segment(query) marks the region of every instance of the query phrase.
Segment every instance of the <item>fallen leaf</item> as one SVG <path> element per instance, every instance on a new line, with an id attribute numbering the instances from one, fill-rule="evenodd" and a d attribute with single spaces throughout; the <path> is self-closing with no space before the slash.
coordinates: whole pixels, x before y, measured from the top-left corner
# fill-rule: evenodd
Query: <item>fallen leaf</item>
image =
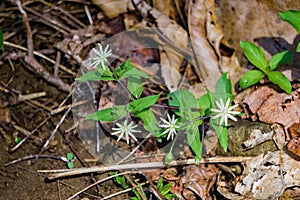
<path id="1" fill-rule="evenodd" d="M 235 191 L 245 196 L 246 199 L 249 195 L 250 196 L 256 199 L 276 199 L 280 197 L 286 188 L 300 185 L 300 163 L 291 158 L 283 152 L 276 151 L 274 152 L 270 152 L 265 155 L 260 155 L 246 162 L 245 177 L 235 186 Z"/>
<path id="2" fill-rule="evenodd" d="M 218 170 L 217 169 L 214 165 L 210 165 L 206 166 L 202 164 L 198 166 L 194 165 L 190 165 L 186 167 L 185 172 L 186 172 L 183 178 L 182 179 L 182 184 L 183 182 L 185 188 L 190 190 L 194 192 L 196 194 L 202 199 L 207 199 L 205 198 L 209 197 L 209 192 L 213 186 L 216 181 L 217 174 Z"/>
<path id="3" fill-rule="evenodd" d="M 206 17 L 209 11 L 206 6 L 206 1 L 194 0 L 196 1 L 190 1 L 189 5 L 188 22 L 189 31 L 196 57 L 196 60 L 194 64 L 196 71 L 206 85 L 209 90 L 214 90 L 216 82 L 216 78 L 220 77 L 221 73 L 220 74 L 218 63 L 218 59 L 216 55 L 214 50 L 206 37 L 208 33 L 206 29 L 205 29 L 207 21 L 206 22 Z"/>

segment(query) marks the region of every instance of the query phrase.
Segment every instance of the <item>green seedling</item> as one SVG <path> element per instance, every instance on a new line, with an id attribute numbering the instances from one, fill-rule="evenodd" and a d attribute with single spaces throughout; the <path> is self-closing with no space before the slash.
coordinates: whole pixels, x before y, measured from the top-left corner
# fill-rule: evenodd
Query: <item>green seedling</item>
<path id="1" fill-rule="evenodd" d="M 166 200 L 176 199 L 177 198 L 175 194 L 171 193 L 170 189 L 172 185 L 173 184 L 169 183 L 165 185 L 163 185 L 163 179 L 161 176 L 158 181 L 156 186 L 158 190 L 161 194 Z"/>
<path id="2" fill-rule="evenodd" d="M 240 45 L 243 50 L 246 57 L 252 64 L 258 68 L 258 70 L 252 70 L 244 74 L 240 80 L 239 85 L 244 89 L 257 83 L 266 76 L 267 76 L 270 81 L 277 85 L 287 93 L 290 94 L 292 91 L 292 87 L 290 82 L 288 78 L 280 71 L 276 71 L 277 67 L 283 64 L 286 64 L 292 60 L 293 56 L 293 52 L 289 51 L 285 51 L 275 54 L 268 62 L 261 48 L 250 42 L 244 41 L 240 41 Z"/>
<path id="3" fill-rule="evenodd" d="M 16 137 L 14 140 L 15 144 L 19 144 L 22 140 L 22 138 L 20 137 Z"/>
<path id="4" fill-rule="evenodd" d="M 68 161 L 67 165 L 69 169 L 75 168 L 74 167 L 74 163 L 73 162 L 75 158 L 73 154 L 74 153 L 68 153 L 66 156 L 66 157 Z"/>

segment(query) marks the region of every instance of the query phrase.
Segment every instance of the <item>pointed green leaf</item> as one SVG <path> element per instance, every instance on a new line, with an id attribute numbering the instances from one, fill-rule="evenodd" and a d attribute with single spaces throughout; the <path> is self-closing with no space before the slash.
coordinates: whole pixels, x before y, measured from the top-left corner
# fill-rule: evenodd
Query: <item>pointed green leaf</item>
<path id="1" fill-rule="evenodd" d="M 168 102 L 170 106 L 176 106 L 176 104 L 179 108 L 179 112 L 178 115 L 181 116 L 183 121 L 181 122 L 193 120 L 199 116 L 198 107 L 198 103 L 195 96 L 190 92 L 186 90 L 178 90 L 176 91 L 168 94 L 169 100 Z"/>
<path id="2" fill-rule="evenodd" d="M 132 65 L 131 65 L 129 60 L 126 61 L 126 62 L 121 65 L 121 66 L 116 69 L 114 73 L 116 74 L 119 79 L 120 80 L 131 76 L 147 78 L 150 77 L 147 74 L 142 71 L 137 69 L 137 68 Z"/>
<path id="3" fill-rule="evenodd" d="M 163 187 L 163 180 L 161 176 L 157 182 L 157 186 L 156 184 L 158 191 L 161 191 Z"/>
<path id="4" fill-rule="evenodd" d="M 114 106 L 114 107 L 101 110 L 86 116 L 85 118 L 88 120 L 109 121 L 108 122 L 117 120 L 118 119 L 125 117 L 128 111 L 127 110 L 125 105 L 123 106 Z"/>
<path id="5" fill-rule="evenodd" d="M 282 20 L 286 21 L 295 28 L 298 33 L 300 33 L 300 11 L 298 10 L 287 10 L 289 11 L 279 12 L 279 14 Z"/>
<path id="6" fill-rule="evenodd" d="M 210 109 L 212 105 L 211 104 L 211 100 L 208 93 L 202 96 L 198 99 L 198 106 L 200 111 L 200 115 L 202 116 L 206 116 L 209 115 Z"/>
<path id="7" fill-rule="evenodd" d="M 215 93 L 221 93 L 225 94 L 227 93 L 231 93 L 232 89 L 232 86 L 229 78 L 227 78 L 228 73 L 223 73 L 225 74 L 222 74 L 220 78 L 218 80 L 215 87 Z"/>
<path id="8" fill-rule="evenodd" d="M 262 79 L 264 78 L 265 74 L 262 72 L 258 70 L 252 70 L 248 72 L 243 75 L 239 82 L 241 88 L 244 89 L 249 87 L 257 83 Z"/>
<path id="9" fill-rule="evenodd" d="M 221 145 L 224 151 L 226 152 L 228 147 L 228 131 L 226 127 L 222 126 L 221 126 L 215 121 L 211 118 L 210 120 L 210 124 L 215 131 L 219 140 L 219 142 Z"/>
<path id="10" fill-rule="evenodd" d="M 250 62 L 262 71 L 266 73 L 267 72 L 268 64 L 265 56 L 264 53 L 261 48 L 260 48 L 254 44 L 250 42 L 244 41 L 240 41 L 240 45 L 243 50 L 245 55 Z"/>
<path id="11" fill-rule="evenodd" d="M 296 49 L 296 52 L 300 53 L 300 42 L 299 42 Z"/>
<path id="12" fill-rule="evenodd" d="M 82 75 L 82 76 L 75 79 L 77 81 L 83 82 L 92 81 L 101 81 L 99 80 L 107 81 L 112 80 L 110 81 L 117 80 L 111 76 L 113 75 L 111 74 L 107 71 L 106 72 L 102 74 L 100 73 L 96 70 L 91 70 L 93 71 L 88 71 L 88 72 Z"/>
<path id="13" fill-rule="evenodd" d="M 291 84 L 289 80 L 284 74 L 279 71 L 273 71 L 267 74 L 270 81 L 276 84 L 277 85 L 286 92 L 286 93 L 291 94 L 292 90 L 292 88 Z"/>
<path id="14" fill-rule="evenodd" d="M 148 131 L 153 135 L 156 137 L 159 137 L 160 134 L 158 133 L 160 129 L 159 127 L 155 116 L 151 109 L 146 109 L 136 114 L 136 117 L 140 118 L 143 122 L 144 126 L 144 129 Z"/>
<path id="15" fill-rule="evenodd" d="M 160 95 L 159 93 L 158 95 L 154 95 L 141 98 L 134 101 L 128 104 L 128 110 L 134 114 L 135 115 L 145 109 L 147 109 L 156 103 Z"/>
<path id="16" fill-rule="evenodd" d="M 222 98 L 225 103 L 229 97 L 232 101 L 233 99 L 232 91 L 232 86 L 230 81 L 231 80 L 227 78 L 227 74 L 229 73 L 224 73 L 218 80 L 215 87 L 215 94 L 214 94 L 216 99 L 218 100 Z"/>
<path id="17" fill-rule="evenodd" d="M 199 128 L 198 128 L 200 124 L 198 123 L 200 122 L 195 122 L 190 124 L 186 127 L 186 131 L 188 142 L 189 145 L 195 154 L 195 157 L 199 159 L 203 158 L 202 157 L 202 144 L 200 138 Z"/>
<path id="18" fill-rule="evenodd" d="M 132 77 L 128 77 L 127 86 L 127 88 L 130 92 L 135 98 L 139 98 L 142 93 L 143 89 L 142 82 L 140 77 L 136 77 L 130 76 Z"/>
<path id="19" fill-rule="evenodd" d="M 279 53 L 278 53 L 273 56 L 270 60 L 269 62 L 270 70 L 272 71 L 274 70 L 279 66 L 283 64 L 289 63 L 292 60 L 293 56 L 293 52 L 289 51 L 284 51 Z"/>

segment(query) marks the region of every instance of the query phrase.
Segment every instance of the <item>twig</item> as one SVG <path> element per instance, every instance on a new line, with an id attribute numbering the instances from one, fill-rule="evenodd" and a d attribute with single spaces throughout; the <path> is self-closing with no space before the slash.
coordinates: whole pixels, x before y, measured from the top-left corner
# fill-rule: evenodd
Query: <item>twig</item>
<path id="1" fill-rule="evenodd" d="M 19 95 L 18 97 L 18 101 L 32 100 L 32 99 L 41 97 L 46 96 L 46 92 L 37 92 L 39 93 L 35 93 L 24 95 Z"/>
<path id="2" fill-rule="evenodd" d="M 28 51 L 28 49 L 22 46 L 6 41 L 5 40 L 3 44 L 9 46 L 16 48 L 17 48 L 24 51 Z M 33 54 L 42 58 L 55 65 L 56 63 L 57 62 L 48 57 L 36 51 L 34 51 Z M 68 73 L 74 76 L 76 76 L 76 73 L 62 65 L 59 65 L 59 68 Z"/>
<path id="3" fill-rule="evenodd" d="M 4 164 L 4 166 L 8 166 L 19 162 L 31 159 L 44 158 L 49 158 L 57 160 L 60 160 L 64 162 L 68 162 L 68 159 L 65 157 L 60 156 L 46 155 L 40 155 L 36 154 L 38 155 L 33 155 L 27 156 L 20 158 L 17 159 L 10 162 Z"/>
<path id="4" fill-rule="evenodd" d="M 70 111 L 71 109 L 71 107 L 69 107 L 66 111 L 65 113 L 61 118 L 59 122 L 56 126 L 55 128 L 48 139 L 44 144 L 39 154 L 43 153 L 46 149 L 48 145 L 50 142 L 51 141 L 52 141 L 55 135 L 55 134 L 58 130 L 61 125 Z"/>
<path id="5" fill-rule="evenodd" d="M 88 168 L 77 168 L 66 170 L 67 169 L 59 170 L 38 170 L 38 172 L 45 173 L 53 173 L 48 176 L 48 179 L 51 180 L 59 178 L 68 176 L 72 176 L 80 174 L 99 172 L 103 172 L 113 170 L 121 170 L 140 169 L 144 169 L 161 168 L 169 166 L 187 165 L 194 164 L 196 163 L 194 159 L 190 159 L 186 160 L 178 161 L 173 161 L 168 164 L 161 162 L 136 163 L 124 164 L 120 165 L 100 166 L 96 166 Z M 244 162 L 253 158 L 255 157 L 213 157 L 211 158 L 205 158 L 200 161 L 199 160 L 199 164 L 223 163 L 238 162 Z"/>
<path id="6" fill-rule="evenodd" d="M 40 75 L 46 80 L 52 84 L 58 86 L 59 88 L 60 89 L 64 91 L 69 92 L 71 91 L 71 87 L 67 84 L 62 81 L 59 77 L 53 75 L 43 68 L 41 64 L 36 61 L 33 55 L 33 44 L 32 33 L 27 14 L 23 8 L 21 4 L 20 0 L 17 0 L 16 3 L 19 9 L 23 16 L 23 21 L 24 21 L 27 33 L 27 42 L 28 54 L 29 55 L 25 56 L 25 60 L 28 64 L 30 66 L 25 65 L 28 69 Z"/>
<path id="7" fill-rule="evenodd" d="M 96 185 L 111 179 L 115 177 L 128 174 L 133 173 L 138 173 L 137 171 L 134 171 L 130 172 L 125 172 L 109 176 L 109 177 L 102 179 L 84 188 L 73 195 L 66 200 L 70 200 L 74 198 L 83 192 Z"/>
<path id="8" fill-rule="evenodd" d="M 134 189 L 133 187 L 131 188 L 130 188 L 123 190 L 119 192 L 117 192 L 103 198 L 103 200 L 109 199 L 116 196 L 121 194 L 126 193 Z M 149 183 L 147 182 L 143 182 L 145 183 L 140 183 L 141 186 L 143 186 Z"/>

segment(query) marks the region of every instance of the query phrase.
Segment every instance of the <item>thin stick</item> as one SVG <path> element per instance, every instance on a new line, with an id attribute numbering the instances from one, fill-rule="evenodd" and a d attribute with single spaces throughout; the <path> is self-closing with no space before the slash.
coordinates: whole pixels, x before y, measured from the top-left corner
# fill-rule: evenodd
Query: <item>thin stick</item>
<path id="1" fill-rule="evenodd" d="M 46 96 L 46 92 L 37 92 L 39 93 L 35 93 L 24 95 L 19 95 L 18 97 L 18 101 L 32 100 L 30 99 L 32 99 L 41 97 Z"/>
<path id="2" fill-rule="evenodd" d="M 3 44 L 9 46 L 25 51 L 28 51 L 28 49 L 22 46 L 6 41 L 5 40 Z M 55 65 L 56 63 L 57 62 L 48 57 L 36 51 L 34 51 L 33 54 L 42 58 Z M 74 76 L 76 76 L 76 73 L 71 70 L 70 70 L 64 66 L 60 64 L 59 63 L 59 68 L 68 73 Z"/>
<path id="3" fill-rule="evenodd" d="M 63 177 L 69 176 L 73 176 L 75 175 L 88 173 L 103 172 L 113 170 L 121 170 L 142 169 L 150 169 L 167 167 L 172 166 L 185 165 L 196 164 L 195 159 L 186 159 L 188 160 L 174 161 L 173 161 L 168 164 L 167 164 L 163 162 L 158 162 L 136 163 L 132 163 L 119 165 L 103 166 L 96 166 L 88 168 L 76 168 L 72 169 L 52 170 L 38 170 L 38 172 L 43 173 L 53 173 L 48 176 L 48 179 L 51 180 Z M 211 158 L 205 158 L 199 161 L 199 164 L 223 163 L 240 162 L 244 162 L 253 158 L 255 157 L 213 157 Z"/>
<path id="4" fill-rule="evenodd" d="M 73 195 L 66 200 L 70 200 L 74 198 L 85 191 L 94 186 L 101 183 L 111 179 L 115 177 L 128 174 L 133 173 L 138 173 L 137 171 L 134 171 L 130 172 L 125 172 L 109 176 L 109 177 L 102 179 L 84 188 Z"/>
<path id="5" fill-rule="evenodd" d="M 71 107 L 69 107 L 66 111 L 64 115 L 61 118 L 59 122 L 56 126 L 55 128 L 48 139 L 44 144 L 39 154 L 39 155 L 45 151 L 47 147 L 50 142 L 51 141 L 52 141 L 55 135 L 55 134 L 58 130 L 61 125 L 70 111 L 71 109 Z"/>

